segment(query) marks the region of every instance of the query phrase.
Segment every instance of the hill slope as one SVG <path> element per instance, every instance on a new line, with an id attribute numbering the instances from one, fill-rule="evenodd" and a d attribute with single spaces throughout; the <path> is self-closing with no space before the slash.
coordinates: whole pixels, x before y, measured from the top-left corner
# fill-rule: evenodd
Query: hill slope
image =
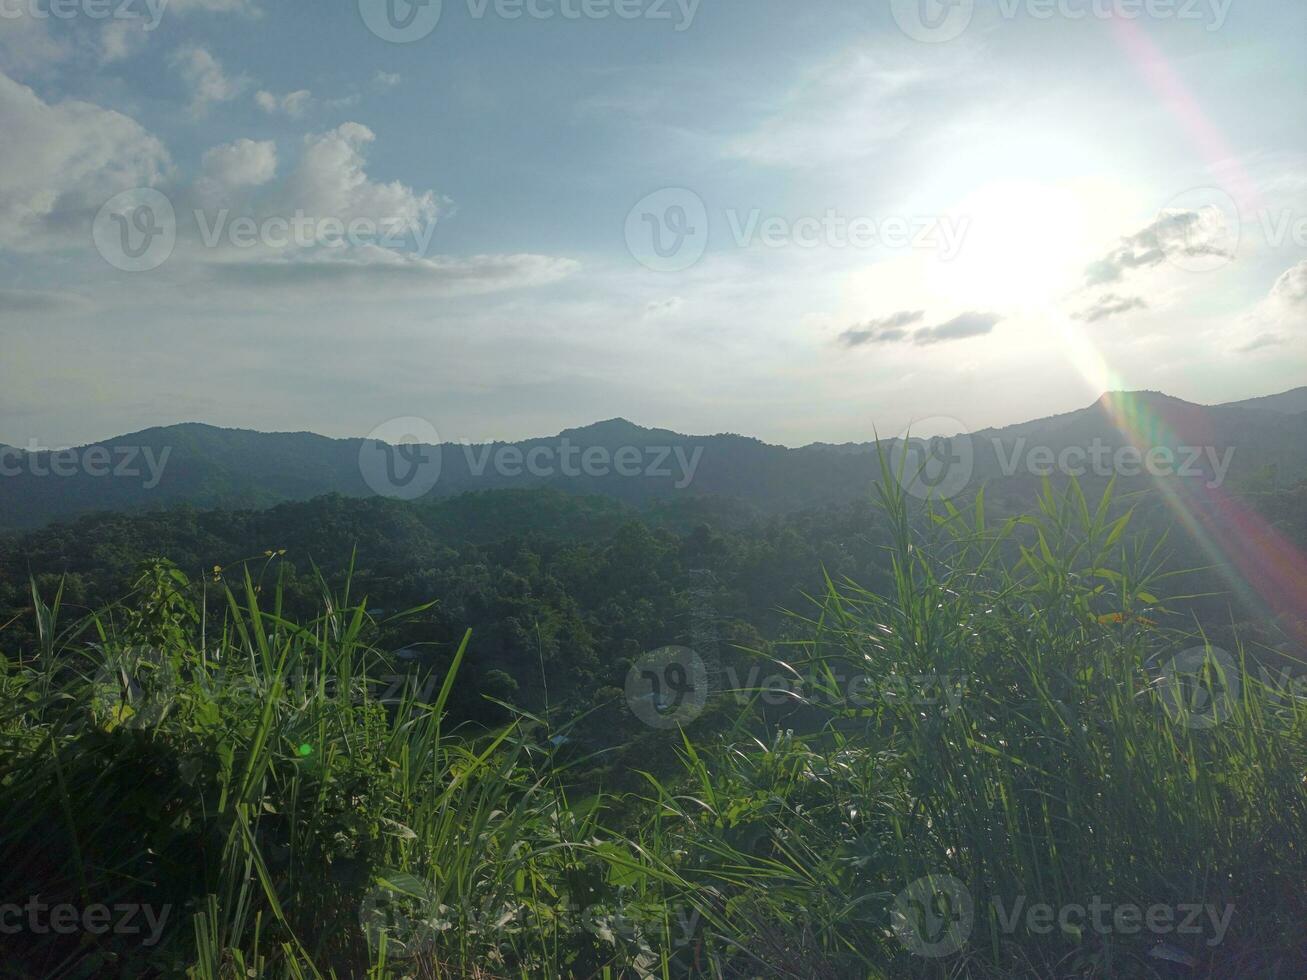
<path id="1" fill-rule="evenodd" d="M 1283 393 L 1231 403 L 1220 407 L 1236 407 L 1265 409 L 1290 414 L 1307 412 L 1307 385 Z"/>
<path id="2" fill-rule="evenodd" d="M 399 494 L 447 497 L 474 490 L 551 487 L 573 493 L 604 495 L 639 507 L 660 500 L 712 496 L 734 499 L 765 512 L 780 513 L 863 498 L 879 471 L 874 444 L 814 445 L 793 449 L 734 434 L 690 436 L 613 419 L 546 438 L 476 446 L 458 444 L 395 450 L 360 439 L 333 439 L 309 433 L 263 433 L 190 423 L 146 430 L 78 449 L 53 453 L 0 449 L 0 529 L 28 529 L 90 512 L 153 510 L 185 504 L 201 508 L 260 508 L 335 492 L 350 497 Z M 1083 410 L 973 434 L 970 442 L 973 472 L 967 488 L 998 481 L 997 493 L 1026 496 L 1050 465 L 1056 473 L 1075 472 L 1090 481 L 1139 469 L 1128 447 L 1169 452 L 1171 467 L 1208 483 L 1257 479 L 1285 487 L 1307 477 L 1307 412 L 1295 410 L 1307 397 L 1307 387 L 1267 398 L 1219 406 L 1201 406 L 1154 392 L 1111 393 Z"/>

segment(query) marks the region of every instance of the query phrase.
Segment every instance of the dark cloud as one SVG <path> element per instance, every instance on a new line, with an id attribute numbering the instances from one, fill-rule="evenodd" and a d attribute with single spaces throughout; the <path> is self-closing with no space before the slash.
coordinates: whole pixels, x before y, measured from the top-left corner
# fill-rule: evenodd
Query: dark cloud
<path id="1" fill-rule="evenodd" d="M 967 312 L 940 325 L 910 330 L 906 328 L 924 320 L 924 311 L 902 311 L 883 318 L 852 327 L 840 335 L 840 342 L 847 347 L 855 347 L 870 343 L 892 343 L 910 340 L 919 346 L 964 339 L 990 333 L 1002 317 L 991 313 Z"/>
<path id="2" fill-rule="evenodd" d="M 888 316 L 851 327 L 840 335 L 840 343 L 851 348 L 873 343 L 895 342 L 903 339 L 908 334 L 905 328 L 921 321 L 924 317 L 924 311 L 899 311 Z"/>
<path id="3" fill-rule="evenodd" d="M 1172 256 L 1196 257 L 1207 256 L 1232 258 L 1234 254 L 1220 243 L 1227 231 L 1223 218 L 1217 210 L 1210 213 L 1191 210 L 1165 212 L 1143 230 L 1122 239 L 1121 245 L 1101 259 L 1089 265 L 1086 270 L 1086 286 L 1097 286 L 1121 281 L 1126 273 L 1135 269 L 1156 266 Z"/>
<path id="4" fill-rule="evenodd" d="M 989 334 L 1002 319 L 999 315 L 991 313 L 967 312 L 938 326 L 919 329 L 913 335 L 914 342 L 919 345 L 924 345 L 965 339 Z"/>
<path id="5" fill-rule="evenodd" d="M 473 256 L 467 259 L 437 258 L 426 259 L 403 255 L 379 248 L 359 248 L 357 257 L 271 260 L 214 263 L 209 270 L 214 282 L 235 284 L 247 288 L 285 289 L 290 288 L 351 288 L 370 286 L 385 290 L 407 287 L 419 291 L 428 290 L 438 293 L 478 293 L 551 283 L 567 277 L 579 268 L 579 264 L 571 260 L 531 254 Z"/>
<path id="6" fill-rule="evenodd" d="M 1123 297 L 1113 293 L 1107 293 L 1097 299 L 1087 308 L 1077 313 L 1073 314 L 1073 318 L 1088 323 L 1095 323 L 1113 316 L 1132 311 L 1148 309 L 1148 304 L 1140 297 Z"/>

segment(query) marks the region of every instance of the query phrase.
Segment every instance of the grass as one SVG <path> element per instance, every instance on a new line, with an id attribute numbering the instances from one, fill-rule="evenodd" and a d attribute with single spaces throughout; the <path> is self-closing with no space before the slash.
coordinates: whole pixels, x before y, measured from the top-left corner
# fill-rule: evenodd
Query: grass
<path id="1" fill-rule="evenodd" d="M 140 905 L 172 911 L 155 945 L 135 935 L 21 931 L 3 938 L 15 976 L 363 977 L 1083 977 L 1300 976 L 1307 972 L 1307 855 L 1307 705 L 1265 685 L 1252 650 L 1210 651 L 1197 628 L 1179 628 L 1164 599 L 1164 548 L 1135 538 L 1110 492 L 1091 506 L 1076 487 L 1045 491 L 1036 514 L 991 527 L 983 506 L 915 512 L 889 478 L 878 489 L 893 537 L 884 557 L 895 584 L 884 596 L 833 581 L 808 614 L 806 637 L 767 669 L 791 679 L 784 709 L 752 690 L 729 723 L 670 732 L 677 767 L 643 774 L 645 790 L 611 796 L 581 786 L 554 745 L 569 726 L 518 711 L 498 730 L 449 729 L 445 705 L 476 640 L 468 636 L 436 687 L 418 679 L 386 698 L 373 680 L 396 668 L 367 641 L 374 625 L 365 603 L 324 587 L 320 617 L 302 624 L 284 618 L 274 573 L 265 567 L 195 586 L 165 563 L 153 563 L 124 603 L 64 627 L 58 597 L 32 596 L 40 644 L 25 661 L 5 660 L 0 738 L 0 901 Z M 1196 647 L 1197 676 L 1179 685 L 1172 658 Z M 1131 907 L 1155 911 L 1151 929 L 1113 916 Z M 1203 912 L 1197 933 L 1176 928 L 1192 905 Z M 218 617 L 196 588 L 224 597 Z"/>

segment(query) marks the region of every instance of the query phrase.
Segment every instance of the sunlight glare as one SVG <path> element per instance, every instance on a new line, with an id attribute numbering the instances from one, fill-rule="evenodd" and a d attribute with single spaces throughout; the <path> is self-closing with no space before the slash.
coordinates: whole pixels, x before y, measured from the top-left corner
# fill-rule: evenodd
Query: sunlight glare
<path id="1" fill-rule="evenodd" d="M 958 255 L 950 261 L 936 262 L 932 274 L 934 288 L 962 305 L 1000 308 L 1009 311 L 1031 311 L 1048 305 L 1075 285 L 1075 280 L 1093 252 L 1093 201 L 1088 193 L 1058 185 L 1028 181 L 1004 181 L 986 185 L 962 201 L 956 211 L 967 221 L 966 237 Z"/>

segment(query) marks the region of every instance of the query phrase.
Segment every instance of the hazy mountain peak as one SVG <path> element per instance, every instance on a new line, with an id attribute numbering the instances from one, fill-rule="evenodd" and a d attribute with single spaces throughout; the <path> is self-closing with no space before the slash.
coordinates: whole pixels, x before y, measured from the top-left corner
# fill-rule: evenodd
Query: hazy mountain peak
<path id="1" fill-rule="evenodd" d="M 570 428 L 559 433 L 560 436 L 584 436 L 588 438 L 633 438 L 647 436 L 652 433 L 666 431 L 652 429 L 638 425 L 623 417 L 616 417 L 610 419 L 596 422 L 588 425 Z"/>
<path id="2" fill-rule="evenodd" d="M 1132 405 L 1155 404 L 1178 405 L 1190 405 L 1194 404 L 1157 390 L 1113 390 L 1105 392 L 1098 400 L 1097 405 L 1105 407 L 1127 407 Z"/>

